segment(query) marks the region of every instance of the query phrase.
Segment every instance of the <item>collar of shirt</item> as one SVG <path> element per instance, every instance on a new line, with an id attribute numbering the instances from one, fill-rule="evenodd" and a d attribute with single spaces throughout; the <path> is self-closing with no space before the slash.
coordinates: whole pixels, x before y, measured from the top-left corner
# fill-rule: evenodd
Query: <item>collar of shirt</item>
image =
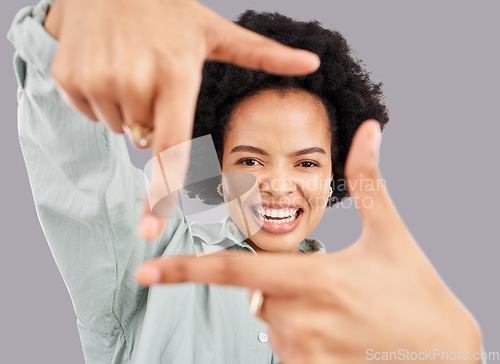
<path id="1" fill-rule="evenodd" d="M 244 236 L 232 219 L 228 216 L 217 223 L 201 224 L 194 222 L 189 225 L 193 239 L 197 255 L 205 255 L 217 252 L 226 249 L 243 249 L 251 251 L 254 255 L 258 253 L 246 242 Z M 313 238 L 307 238 L 299 243 L 299 250 L 301 253 L 322 254 L 326 254 L 325 245 L 318 240 Z"/>

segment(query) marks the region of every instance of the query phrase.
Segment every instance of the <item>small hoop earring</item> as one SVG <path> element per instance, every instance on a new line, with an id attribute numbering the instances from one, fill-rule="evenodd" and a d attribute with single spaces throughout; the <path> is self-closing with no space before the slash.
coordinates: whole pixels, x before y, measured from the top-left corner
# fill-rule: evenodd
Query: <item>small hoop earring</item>
<path id="1" fill-rule="evenodd" d="M 330 185 L 329 197 L 332 197 L 333 193 L 333 190 L 331 186 Z"/>
<path id="2" fill-rule="evenodd" d="M 217 191 L 220 196 L 223 196 L 222 186 L 222 182 L 221 181 L 217 187 Z"/>

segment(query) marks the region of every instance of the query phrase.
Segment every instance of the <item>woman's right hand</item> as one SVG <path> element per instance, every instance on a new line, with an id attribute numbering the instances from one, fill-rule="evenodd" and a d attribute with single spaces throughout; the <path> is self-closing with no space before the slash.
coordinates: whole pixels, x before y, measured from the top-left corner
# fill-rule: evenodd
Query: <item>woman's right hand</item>
<path id="1" fill-rule="evenodd" d="M 319 65 L 319 57 L 309 52 L 290 48 L 241 27 L 223 18 L 194 0 L 55 0 L 44 25 L 48 33 L 60 42 L 51 67 L 51 72 L 62 97 L 70 105 L 86 115 L 88 119 L 101 122 L 114 132 L 124 133 L 136 124 L 154 130 L 154 137 L 147 145 L 139 145 L 133 141 L 136 147 L 152 147 L 154 156 L 191 138 L 194 114 L 204 60 L 215 60 L 276 74 L 301 75 L 315 71 Z M 175 157 L 162 160 L 152 170 L 152 182 L 148 192 L 149 201 L 158 201 L 170 193 L 167 204 L 162 204 L 162 217 L 167 216 L 176 200 L 171 186 L 182 187 L 189 160 L 188 148 L 172 152 Z M 146 201 L 140 227 L 141 234 L 147 241 L 156 238 L 164 228 L 165 220 L 156 218 L 151 212 L 152 203 Z M 174 180 L 166 189 L 161 169 L 174 172 Z"/>
<path id="2" fill-rule="evenodd" d="M 282 362 L 288 364 L 314 363 L 337 364 L 356 364 L 372 361 L 430 361 L 442 363 L 454 363 L 458 360 L 469 363 L 480 363 L 482 340 L 480 329 L 475 320 L 444 283 L 409 231 L 396 209 L 386 189 L 378 165 L 381 135 L 379 122 L 369 119 L 360 125 L 354 136 L 345 165 L 346 184 L 352 201 L 360 213 L 363 229 L 357 241 L 344 250 L 324 255 L 280 254 L 259 252 L 258 256 L 241 252 L 227 251 L 202 257 L 192 256 L 158 257 L 143 264 L 137 272 L 137 279 L 141 285 L 185 283 L 189 282 L 237 286 L 262 291 L 265 297 L 258 316 L 268 324 L 269 341 Z"/>

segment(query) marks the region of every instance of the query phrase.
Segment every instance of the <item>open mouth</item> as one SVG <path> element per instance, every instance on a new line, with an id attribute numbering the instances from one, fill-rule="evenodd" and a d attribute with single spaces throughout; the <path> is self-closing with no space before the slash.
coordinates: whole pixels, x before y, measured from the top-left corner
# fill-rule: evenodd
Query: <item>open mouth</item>
<path id="1" fill-rule="evenodd" d="M 252 207 L 251 209 L 255 216 L 259 218 L 262 221 L 275 224 L 284 224 L 289 223 L 297 219 L 302 212 L 302 208 L 297 208 L 274 209 L 259 207 Z"/>
<path id="2" fill-rule="evenodd" d="M 261 230 L 270 233 L 277 234 L 288 233 L 296 229 L 299 225 L 302 219 L 303 213 L 304 212 L 302 208 L 291 207 L 274 209 L 261 206 L 251 206 L 252 216 L 257 223 Z"/>

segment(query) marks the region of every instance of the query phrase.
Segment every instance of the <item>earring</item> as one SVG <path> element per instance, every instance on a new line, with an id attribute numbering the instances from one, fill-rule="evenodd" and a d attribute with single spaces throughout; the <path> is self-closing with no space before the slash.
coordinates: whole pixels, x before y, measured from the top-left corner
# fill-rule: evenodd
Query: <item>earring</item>
<path id="1" fill-rule="evenodd" d="M 329 198 L 330 197 L 332 197 L 333 191 L 332 187 L 330 186 Z"/>
<path id="2" fill-rule="evenodd" d="M 217 191 L 220 196 L 223 196 L 222 185 L 222 181 L 217 187 Z"/>

